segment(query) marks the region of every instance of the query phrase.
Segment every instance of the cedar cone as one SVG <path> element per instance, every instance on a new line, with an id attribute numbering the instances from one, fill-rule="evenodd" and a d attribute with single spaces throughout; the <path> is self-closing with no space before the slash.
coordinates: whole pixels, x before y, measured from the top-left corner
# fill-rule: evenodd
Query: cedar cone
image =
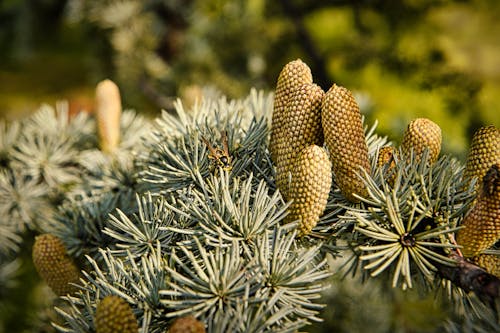
<path id="1" fill-rule="evenodd" d="M 330 153 L 335 181 L 344 196 L 351 202 L 356 202 L 360 201 L 353 194 L 357 194 L 364 197 L 368 195 L 365 185 L 357 174 L 361 172 L 361 168 L 370 173 L 370 163 L 368 157 L 368 149 L 364 133 L 359 107 L 350 91 L 343 87 L 334 84 L 325 95 L 322 107 L 322 123 L 325 141 Z"/>
<path id="2" fill-rule="evenodd" d="M 384 146 L 379 149 L 377 163 L 377 168 L 386 168 L 384 171 L 384 177 L 387 182 L 392 186 L 396 177 L 395 162 L 396 149 L 391 146 Z"/>
<path id="3" fill-rule="evenodd" d="M 463 177 L 469 182 L 476 176 L 480 183 L 487 171 L 492 165 L 500 163 L 500 130 L 492 125 L 491 126 L 483 127 L 476 131 L 472 139 L 471 145 L 467 157 L 466 166 Z"/>
<path id="4" fill-rule="evenodd" d="M 123 298 L 115 295 L 110 295 L 103 298 L 99 303 L 96 310 L 94 320 L 96 331 L 96 333 L 114 333 L 118 332 L 125 333 L 138 333 L 138 326 L 136 318 L 134 315 L 130 306 Z"/>
<path id="5" fill-rule="evenodd" d="M 289 214 L 286 218 L 288 222 L 299 220 L 298 233 L 299 237 L 309 234 L 317 223 L 323 212 L 326 207 L 328 197 L 332 181 L 331 164 L 325 149 L 314 144 L 303 149 L 297 158 L 291 173 L 292 179 L 290 190 L 290 196 L 293 201 L 289 209 Z"/>
<path id="6" fill-rule="evenodd" d="M 495 164 L 489 169 L 484 177 L 480 192 L 472 209 L 465 217 L 463 223 L 464 228 L 459 230 L 457 236 L 457 243 L 463 247 L 462 252 L 465 257 L 473 257 L 478 255 L 484 250 L 489 248 L 497 242 L 500 237 L 500 164 Z"/>
<path id="7" fill-rule="evenodd" d="M 315 84 L 305 84 L 297 88 L 290 98 L 283 113 L 282 125 L 276 132 L 277 148 L 276 153 L 276 184 L 285 200 L 289 200 L 288 190 L 290 186 L 288 182 L 290 172 L 296 158 L 303 149 L 310 145 L 323 145 L 323 137 L 321 125 L 321 104 L 324 93 L 322 89 Z"/>
<path id="8" fill-rule="evenodd" d="M 287 63 L 280 73 L 277 82 L 272 118 L 270 145 L 270 151 L 273 162 L 276 163 L 278 138 L 280 134 L 285 108 L 292 94 L 297 88 L 303 84 L 312 83 L 313 80 L 310 68 L 303 62 L 299 59 Z"/>
<path id="9" fill-rule="evenodd" d="M 169 329 L 168 333 L 206 333 L 205 325 L 194 317 L 192 316 L 188 316 L 182 317 L 176 319 L 173 323 Z"/>
<path id="10" fill-rule="evenodd" d="M 62 241 L 56 236 L 49 234 L 44 234 L 36 236 L 32 251 L 32 257 L 34 265 L 38 273 L 41 277 L 54 292 L 56 294 L 60 296 L 75 292 L 79 289 L 74 285 L 78 283 L 80 278 L 80 274 L 79 270 L 67 253 L 66 249 Z"/>
<path id="11" fill-rule="evenodd" d="M 429 161 L 431 164 L 437 161 L 441 148 L 442 137 L 440 128 L 437 124 L 426 118 L 417 118 L 408 125 L 404 133 L 401 145 L 402 151 L 407 158 L 412 150 L 417 161 L 419 161 L 425 149 L 429 148 Z"/>

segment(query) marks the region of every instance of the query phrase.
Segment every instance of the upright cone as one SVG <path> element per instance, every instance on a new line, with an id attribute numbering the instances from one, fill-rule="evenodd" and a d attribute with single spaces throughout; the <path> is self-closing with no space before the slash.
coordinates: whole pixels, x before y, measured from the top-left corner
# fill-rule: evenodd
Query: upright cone
<path id="1" fill-rule="evenodd" d="M 206 333 L 205 325 L 194 317 L 192 316 L 188 316 L 182 317 L 176 319 L 172 324 L 167 333 Z"/>
<path id="2" fill-rule="evenodd" d="M 370 163 L 368 157 L 368 149 L 364 133 L 359 107 L 350 91 L 343 87 L 338 86 L 334 84 L 325 95 L 322 106 L 322 125 L 326 144 L 330 153 L 335 181 L 344 196 L 351 202 L 356 202 L 360 201 L 353 195 L 367 196 L 367 190 L 362 180 L 358 177 L 357 173 L 361 173 L 361 168 L 370 173 Z"/>
<path id="3" fill-rule="evenodd" d="M 130 306 L 123 298 L 115 295 L 110 295 L 103 298 L 98 304 L 94 318 L 96 333 L 138 333 L 138 324 Z"/>
<path id="4" fill-rule="evenodd" d="M 434 163 L 438 159 L 440 152 L 442 139 L 441 130 L 439 126 L 427 118 L 417 118 L 408 125 L 404 133 L 401 145 L 402 151 L 405 156 L 408 157 L 412 151 L 417 161 L 421 159 L 422 154 L 424 153 L 425 149 L 429 149 L 429 162 Z"/>
<path id="5" fill-rule="evenodd" d="M 72 284 L 78 284 L 80 277 L 79 270 L 69 256 L 63 243 L 58 237 L 50 234 L 36 236 L 32 251 L 32 257 L 35 268 L 41 277 L 58 296 L 65 295 L 77 291 L 77 287 Z"/>
<path id="6" fill-rule="evenodd" d="M 287 63 L 280 73 L 277 82 L 272 118 L 270 145 L 269 144 L 271 156 L 274 163 L 276 163 L 277 145 L 282 125 L 283 115 L 286 105 L 292 94 L 297 88 L 304 84 L 309 84 L 313 82 L 313 80 L 310 68 L 303 62 L 299 59 Z"/>
<path id="7" fill-rule="evenodd" d="M 388 184 L 393 185 L 396 175 L 396 166 L 395 159 L 396 151 L 394 147 L 390 146 L 384 146 L 379 149 L 377 163 L 377 168 L 384 168 L 384 177 Z"/>
<path id="8" fill-rule="evenodd" d="M 299 220 L 298 237 L 309 234 L 319 220 L 325 209 L 332 182 L 331 169 L 331 164 L 324 148 L 312 144 L 304 149 L 297 158 L 291 173 L 292 178 L 290 196 L 293 201 L 289 209 L 289 214 L 287 217 L 287 222 Z"/>
<path id="9" fill-rule="evenodd" d="M 119 89 L 115 83 L 110 80 L 104 80 L 99 83 L 96 88 L 96 116 L 100 147 L 103 152 L 110 153 L 118 146 L 120 139 L 120 121 L 122 110 L 121 99 Z"/>
<path id="10" fill-rule="evenodd" d="M 304 148 L 310 145 L 323 145 L 323 136 L 321 124 L 321 106 L 324 93 L 320 87 L 314 84 L 304 84 L 297 88 L 290 98 L 285 108 L 281 122 L 281 126 L 276 132 L 277 147 L 276 154 L 276 183 L 281 193 L 285 200 L 289 200 L 289 173 L 297 157 Z"/>
<path id="11" fill-rule="evenodd" d="M 464 175 L 464 179 L 466 179 L 468 183 L 476 176 L 479 184 L 490 167 L 495 164 L 500 164 L 500 130 L 494 126 L 492 126 L 483 127 L 476 131 L 472 139 L 471 145 L 468 153 Z"/>
<path id="12" fill-rule="evenodd" d="M 458 230 L 457 239 L 457 243 L 462 246 L 462 252 L 464 256 L 470 258 L 478 255 L 484 250 L 488 249 L 498 241 L 500 237 L 500 164 L 494 164 L 487 172 L 483 179 L 483 183 L 479 194 L 473 208 L 467 215 L 462 223 L 463 229 Z"/>

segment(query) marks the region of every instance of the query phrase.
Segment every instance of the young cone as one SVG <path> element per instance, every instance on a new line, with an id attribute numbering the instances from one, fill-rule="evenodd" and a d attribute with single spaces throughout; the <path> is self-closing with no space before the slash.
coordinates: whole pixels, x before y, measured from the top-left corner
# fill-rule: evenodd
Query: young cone
<path id="1" fill-rule="evenodd" d="M 442 140 L 441 129 L 437 124 L 426 118 L 417 118 L 408 125 L 404 133 L 401 145 L 403 154 L 408 157 L 412 150 L 416 160 L 420 159 L 426 148 L 429 149 L 429 162 L 433 163 L 437 160 L 440 153 Z"/>
<path id="2" fill-rule="evenodd" d="M 96 333 L 114 333 L 118 332 L 125 333 L 138 333 L 138 324 L 130 306 L 123 298 L 115 295 L 110 295 L 103 298 L 98 304 L 94 318 Z"/>
<path id="3" fill-rule="evenodd" d="M 351 202 L 356 202 L 360 201 L 353 195 L 367 196 L 366 188 L 363 182 L 358 176 L 362 168 L 370 173 L 370 163 L 368 157 L 368 149 L 364 133 L 359 107 L 350 91 L 343 87 L 334 84 L 325 95 L 322 106 L 322 125 L 326 144 L 330 152 L 335 180 L 343 195 Z"/>
<path id="4" fill-rule="evenodd" d="M 481 254 L 471 259 L 472 262 L 486 270 L 487 272 L 500 278 L 500 258 L 498 255 L 488 254 Z"/>
<path id="5" fill-rule="evenodd" d="M 299 219 L 298 234 L 299 237 L 309 234 L 316 224 L 326 208 L 327 201 L 332 182 L 331 169 L 331 164 L 325 149 L 314 144 L 303 149 L 298 157 L 292 170 L 292 180 L 290 188 L 290 196 L 293 201 L 289 209 L 289 214 L 286 218 L 288 223 Z"/>
<path id="6" fill-rule="evenodd" d="M 313 80 L 310 68 L 303 62 L 299 59 L 287 63 L 280 73 L 277 82 L 272 118 L 271 135 L 269 148 L 270 150 L 272 160 L 276 163 L 277 145 L 278 141 L 277 137 L 279 137 L 281 130 L 284 110 L 286 105 L 292 94 L 300 85 L 313 83 Z"/>
<path id="7" fill-rule="evenodd" d="M 476 176 L 479 182 L 484 176 L 491 165 L 500 163 L 500 130 L 494 126 L 492 124 L 491 126 L 483 127 L 476 131 L 472 139 L 471 145 L 467 157 L 466 166 L 463 177 L 469 182 Z"/>
<path id="8" fill-rule="evenodd" d="M 464 219 L 463 224 L 464 227 L 458 231 L 457 238 L 457 243 L 463 247 L 462 252 L 464 256 L 470 258 L 478 255 L 484 250 L 489 248 L 497 242 L 500 237 L 500 164 L 494 164 L 488 171 L 484 177 L 481 189 L 473 208 Z"/>
<path id="9" fill-rule="evenodd" d="M 192 316 L 187 316 L 185 317 L 181 317 L 175 320 L 169 329 L 167 333 L 204 333 L 206 332 L 204 324 Z"/>
<path id="10" fill-rule="evenodd" d="M 115 83 L 110 80 L 104 80 L 99 83 L 96 88 L 96 116 L 100 147 L 103 152 L 110 153 L 118 146 L 120 139 L 120 120 L 122 109 L 120 94 L 119 89 Z"/>
<path id="11" fill-rule="evenodd" d="M 298 154 L 306 147 L 310 145 L 323 145 L 323 135 L 321 125 L 321 105 L 324 93 L 322 89 L 315 84 L 305 84 L 297 88 L 290 98 L 286 107 L 283 113 L 282 126 L 276 131 L 277 148 L 276 153 L 276 184 L 285 200 L 289 200 L 289 173 Z"/>
<path id="12" fill-rule="evenodd" d="M 50 234 L 36 236 L 32 251 L 32 257 L 35 268 L 41 277 L 54 292 L 56 294 L 60 296 L 72 293 L 76 291 L 77 287 L 73 285 L 79 282 L 80 276 L 79 270 L 67 253 L 65 246 L 59 238 Z"/>
<path id="13" fill-rule="evenodd" d="M 379 149 L 377 163 L 377 168 L 382 168 L 387 167 L 384 173 L 384 177 L 389 184 L 393 185 L 396 176 L 394 155 L 395 156 L 396 152 L 395 148 L 391 146 L 384 146 Z"/>

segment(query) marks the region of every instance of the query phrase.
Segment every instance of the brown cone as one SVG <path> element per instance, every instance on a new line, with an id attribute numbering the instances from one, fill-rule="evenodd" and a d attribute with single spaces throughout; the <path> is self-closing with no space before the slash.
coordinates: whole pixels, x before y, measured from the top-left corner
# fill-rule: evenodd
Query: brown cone
<path id="1" fill-rule="evenodd" d="M 480 183 L 490 166 L 500 163 L 500 130 L 494 126 L 486 126 L 488 127 L 483 127 L 476 131 L 472 139 L 471 145 L 469 150 L 464 173 L 464 178 L 469 182 L 476 176 L 479 184 Z"/>
<path id="2" fill-rule="evenodd" d="M 62 241 L 56 236 L 48 234 L 36 236 L 32 251 L 32 257 L 35 268 L 41 277 L 54 292 L 56 295 L 64 295 L 72 293 L 79 289 L 71 283 L 78 284 L 80 277 L 79 270 L 67 253 L 66 249 Z"/>
<path id="3" fill-rule="evenodd" d="M 285 200 L 289 199 L 288 191 L 289 187 L 288 179 L 289 174 L 297 156 L 304 148 L 310 145 L 323 145 L 323 137 L 321 125 L 321 105 L 324 93 L 320 87 L 314 84 L 305 84 L 296 89 L 291 96 L 285 109 L 283 114 L 282 125 L 276 132 L 277 145 L 276 156 L 276 184 Z"/>
<path id="4" fill-rule="evenodd" d="M 472 257 L 476 256 L 496 243 L 500 237 L 500 164 L 494 164 L 488 171 L 484 177 L 479 195 L 472 209 L 467 215 L 462 223 L 463 228 L 458 231 L 457 238 L 457 243 L 462 246 L 462 252 L 465 257 Z"/>
<path id="5" fill-rule="evenodd" d="M 275 92 L 275 96 L 272 119 L 270 146 L 270 151 L 273 162 L 276 163 L 277 147 L 279 132 L 281 130 L 284 110 L 286 105 L 292 94 L 297 88 L 304 84 L 312 83 L 313 80 L 310 68 L 303 62 L 299 59 L 287 63 L 282 70 L 279 75 Z"/>
<path id="6" fill-rule="evenodd" d="M 377 163 L 377 168 L 386 168 L 384 173 L 384 177 L 387 182 L 392 186 L 394 182 L 396 174 L 395 163 L 395 159 L 396 151 L 394 147 L 390 146 L 384 146 L 379 149 Z"/>
<path id="7" fill-rule="evenodd" d="M 353 194 L 357 194 L 363 197 L 368 196 L 366 188 L 362 180 L 357 175 L 363 169 L 370 173 L 370 163 L 368 157 L 368 149 L 365 138 L 359 107 L 350 91 L 343 87 L 338 86 L 334 84 L 325 95 L 322 107 L 322 123 L 325 141 L 330 153 L 335 181 L 344 196 L 351 202 L 356 202 L 360 201 Z"/>
<path id="8" fill-rule="evenodd" d="M 205 325 L 194 317 L 192 316 L 187 316 L 185 317 L 181 317 L 175 320 L 169 329 L 168 333 L 206 333 Z"/>
<path id="9" fill-rule="evenodd" d="M 292 178 L 290 189 L 290 196 L 293 201 L 289 209 L 289 214 L 287 217 L 287 222 L 299 220 L 298 237 L 309 234 L 316 224 L 326 208 L 327 201 L 331 186 L 332 181 L 331 166 L 328 156 L 324 148 L 312 144 L 304 149 L 297 158 L 291 174 Z"/>
<path id="10" fill-rule="evenodd" d="M 99 303 L 97 307 L 94 319 L 96 333 L 137 333 L 139 328 L 135 317 L 129 304 L 121 297 L 114 295 L 110 295 L 103 298 Z"/>
<path id="11" fill-rule="evenodd" d="M 419 161 L 426 148 L 429 148 L 429 161 L 432 165 L 438 159 L 440 152 L 442 139 L 441 130 L 439 126 L 430 120 L 425 118 L 417 118 L 408 125 L 404 133 L 401 145 L 402 151 L 407 158 L 412 150 L 417 161 Z"/>

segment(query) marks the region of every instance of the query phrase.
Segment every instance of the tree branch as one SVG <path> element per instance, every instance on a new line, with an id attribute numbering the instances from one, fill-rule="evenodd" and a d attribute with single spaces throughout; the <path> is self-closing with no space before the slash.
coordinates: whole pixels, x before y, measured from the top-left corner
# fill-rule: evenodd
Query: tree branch
<path id="1" fill-rule="evenodd" d="M 482 268 L 468 261 L 463 257 L 456 253 L 453 253 L 450 257 L 457 261 L 457 265 L 453 267 L 439 264 L 434 265 L 436 266 L 441 277 L 449 280 L 457 286 L 468 292 L 474 292 L 480 299 L 483 302 L 494 308 L 496 303 L 500 297 L 500 279 L 497 277 L 487 272 Z"/>

